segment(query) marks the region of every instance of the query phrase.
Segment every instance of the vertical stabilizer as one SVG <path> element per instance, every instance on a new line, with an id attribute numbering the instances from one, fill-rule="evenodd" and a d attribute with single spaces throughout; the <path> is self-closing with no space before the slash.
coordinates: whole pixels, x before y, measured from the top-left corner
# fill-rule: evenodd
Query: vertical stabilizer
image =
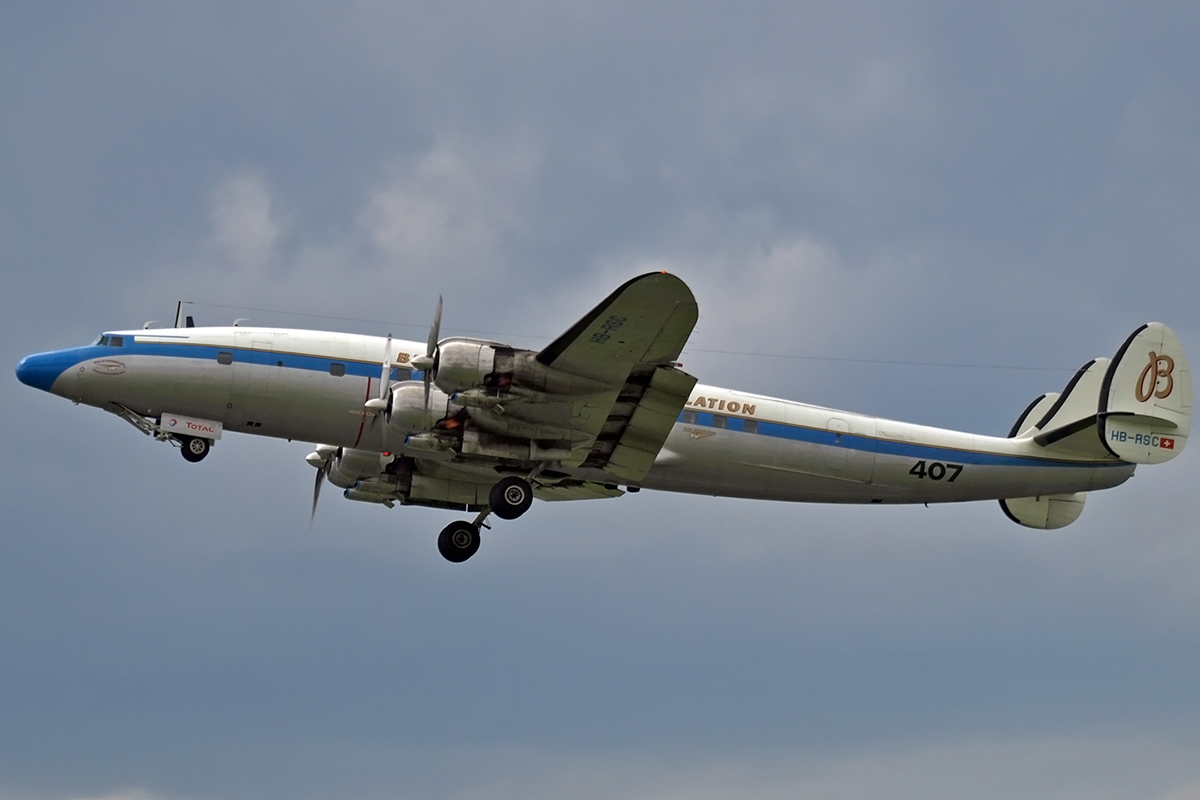
<path id="1" fill-rule="evenodd" d="M 1193 396 L 1193 389 L 1189 366 L 1181 344 L 1172 330 L 1161 323 L 1148 323 L 1132 333 L 1108 367 L 1099 397 L 1100 437 L 1106 448 L 1120 459 L 1132 463 L 1161 463 L 1176 457 L 1185 446 L 1190 430 Z"/>

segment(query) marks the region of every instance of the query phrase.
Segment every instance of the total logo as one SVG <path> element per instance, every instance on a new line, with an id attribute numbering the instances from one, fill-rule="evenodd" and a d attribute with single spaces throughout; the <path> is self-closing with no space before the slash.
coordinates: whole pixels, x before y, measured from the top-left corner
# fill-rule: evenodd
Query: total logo
<path id="1" fill-rule="evenodd" d="M 215 434 L 215 429 L 210 425 L 203 424 L 187 420 L 180 421 L 178 418 L 169 418 L 167 422 L 168 427 L 175 428 L 182 424 L 183 427 L 190 432 Z"/>

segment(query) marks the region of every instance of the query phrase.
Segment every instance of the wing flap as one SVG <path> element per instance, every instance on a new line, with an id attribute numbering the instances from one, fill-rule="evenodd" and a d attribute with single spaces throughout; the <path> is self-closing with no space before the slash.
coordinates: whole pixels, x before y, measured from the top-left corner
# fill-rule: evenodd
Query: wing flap
<path id="1" fill-rule="evenodd" d="M 546 501 L 558 501 L 592 499 L 618 497 L 624 494 L 623 490 L 592 481 L 565 481 L 559 484 L 535 485 L 533 491 L 536 498 Z"/>
<path id="2" fill-rule="evenodd" d="M 611 453 L 601 468 L 625 480 L 637 483 L 648 473 L 687 401 L 696 378 L 673 368 L 659 368 L 654 371 L 645 390 L 616 441 Z"/>

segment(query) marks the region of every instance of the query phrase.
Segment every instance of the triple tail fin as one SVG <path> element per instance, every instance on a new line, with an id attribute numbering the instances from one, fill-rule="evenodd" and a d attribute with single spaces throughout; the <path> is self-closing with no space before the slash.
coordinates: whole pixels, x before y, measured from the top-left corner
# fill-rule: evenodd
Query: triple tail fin
<path id="1" fill-rule="evenodd" d="M 1131 463 L 1162 463 L 1177 456 L 1185 445 L 1190 431 L 1193 389 L 1188 361 L 1178 338 L 1171 329 L 1160 323 L 1149 323 L 1134 330 L 1112 359 L 1100 358 L 1089 362 L 1079 369 L 1061 394 L 1047 393 L 1031 403 L 1014 425 L 1008 437 L 1027 437 L 1056 455 L 1124 461 Z"/>
<path id="2" fill-rule="evenodd" d="M 1190 432 L 1193 397 L 1193 386 L 1188 362 L 1177 336 L 1166 325 L 1152 322 L 1141 326 L 1130 335 L 1112 359 L 1100 358 L 1087 363 L 1076 373 L 1062 393 L 1044 394 L 1032 402 L 1013 425 L 1008 438 L 1028 438 L 1052 455 L 1076 459 L 1118 460 L 1135 464 L 1155 464 L 1171 460 L 1182 452 Z M 1087 493 L 1010 499 L 999 501 L 1006 515 L 1021 525 L 1044 529 L 1066 526 L 1080 515 Z"/>

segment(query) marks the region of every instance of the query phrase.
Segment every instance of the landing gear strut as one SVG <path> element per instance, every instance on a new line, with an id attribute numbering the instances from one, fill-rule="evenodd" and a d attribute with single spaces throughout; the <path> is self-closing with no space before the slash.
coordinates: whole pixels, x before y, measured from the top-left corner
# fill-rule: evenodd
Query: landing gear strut
<path id="1" fill-rule="evenodd" d="M 478 551 L 480 544 L 480 531 L 479 526 L 466 521 L 460 520 L 451 523 L 444 528 L 438 537 L 438 549 L 442 556 L 447 560 L 454 563 L 464 562 Z"/>
<path id="2" fill-rule="evenodd" d="M 210 444 L 209 440 L 199 437 L 181 437 L 182 446 L 181 451 L 185 460 L 193 463 L 198 462 L 205 458 L 210 449 Z"/>

